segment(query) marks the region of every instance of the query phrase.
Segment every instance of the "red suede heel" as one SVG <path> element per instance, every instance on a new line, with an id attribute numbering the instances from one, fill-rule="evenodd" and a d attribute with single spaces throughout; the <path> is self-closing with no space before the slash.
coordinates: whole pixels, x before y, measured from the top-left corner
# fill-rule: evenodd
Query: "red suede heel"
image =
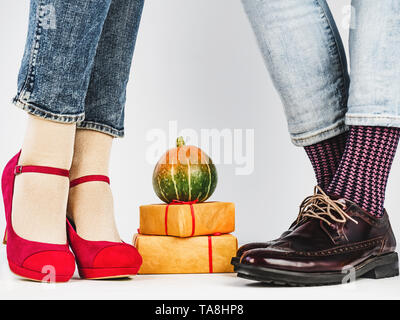
<path id="1" fill-rule="evenodd" d="M 127 277 L 137 274 L 142 263 L 142 258 L 137 250 L 134 246 L 121 242 L 97 241 L 89 241 L 82 238 L 77 234 L 71 223 L 67 220 L 67 232 L 70 245 L 75 255 L 78 267 L 80 277 L 86 279 L 105 279 Z M 70 182 L 70 187 L 72 188 L 82 183 L 94 181 L 99 181 L 109 183 L 109 177 L 101 175 L 91 175 L 76 179 Z"/>
<path id="2" fill-rule="evenodd" d="M 12 225 L 12 203 L 14 188 L 15 176 L 27 172 L 57 175 L 65 177 L 69 176 L 68 170 L 49 167 L 35 166 L 18 166 L 20 152 L 11 159 L 4 169 L 2 177 L 2 190 L 7 224 L 5 235 L 3 241 L 7 246 L 7 257 L 9 264 L 10 270 L 17 275 L 34 281 L 59 282 L 66 282 L 72 277 L 75 269 L 75 259 L 69 248 L 68 244 L 62 245 L 37 242 L 24 239 L 18 236 L 15 232 Z"/>

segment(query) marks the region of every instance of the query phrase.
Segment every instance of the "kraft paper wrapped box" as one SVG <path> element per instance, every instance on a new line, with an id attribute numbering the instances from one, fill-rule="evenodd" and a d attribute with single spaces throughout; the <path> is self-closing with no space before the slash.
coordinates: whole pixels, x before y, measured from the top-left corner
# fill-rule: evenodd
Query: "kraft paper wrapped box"
<path id="1" fill-rule="evenodd" d="M 232 257 L 236 255 L 237 247 L 237 240 L 235 236 L 227 234 L 216 236 L 202 236 L 183 238 L 168 236 L 157 236 L 136 234 L 133 240 L 134 244 L 143 258 L 143 263 L 138 274 L 166 274 L 189 273 L 225 273 L 234 272 L 233 267 L 230 262 Z"/>
<path id="2" fill-rule="evenodd" d="M 211 202 L 197 203 L 174 202 L 168 205 L 166 204 L 157 204 L 140 206 L 140 233 L 150 235 L 166 235 L 180 237 L 190 237 L 202 235 L 208 235 L 218 233 L 224 234 L 233 232 L 235 228 L 235 207 L 234 203 L 228 202 Z"/>

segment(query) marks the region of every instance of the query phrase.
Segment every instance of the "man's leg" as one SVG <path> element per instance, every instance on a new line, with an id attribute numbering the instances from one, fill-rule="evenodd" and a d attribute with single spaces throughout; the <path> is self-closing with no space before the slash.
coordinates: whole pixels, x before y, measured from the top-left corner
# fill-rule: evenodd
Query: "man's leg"
<path id="1" fill-rule="evenodd" d="M 293 143 L 298 146 L 306 147 L 306 151 L 313 165 L 319 185 L 324 189 L 328 186 L 339 164 L 346 140 L 344 118 L 347 108 L 348 88 L 349 84 L 346 59 L 341 39 L 331 13 L 325 0 L 317 1 L 308 0 L 302 1 L 293 0 L 281 1 L 277 0 L 263 1 L 243 0 L 244 6 L 254 30 L 265 61 L 275 86 L 282 100 L 287 118 L 289 130 Z"/>
<path id="2" fill-rule="evenodd" d="M 350 128 L 350 133 L 343 158 L 339 168 L 327 192 L 353 201 L 372 215 L 382 216 L 387 181 L 400 137 L 400 66 L 398 62 L 400 51 L 400 2 L 395 0 L 386 1 L 360 0 L 353 0 L 353 21 L 350 33 L 350 49 L 352 72 L 352 79 L 350 89 L 349 110 L 346 116 L 346 122 Z"/>
<path id="3" fill-rule="evenodd" d="M 387 181 L 400 137 L 400 128 L 364 126 L 350 126 L 350 133 L 340 165 L 327 191 L 331 195 L 344 198 L 352 201 L 371 214 L 380 217 L 384 214 L 384 203 Z"/>
<path id="4" fill-rule="evenodd" d="M 399 275 L 396 241 L 386 211 L 382 208 L 387 179 L 400 136 L 399 127 L 400 94 L 398 90 L 400 86 L 400 67 L 395 61 L 400 49 L 400 2 L 394 1 L 354 0 L 353 28 L 350 36 L 352 71 L 349 104 L 349 111 L 346 115 L 346 124 L 351 127 L 343 156 L 327 194 L 317 186 L 314 195 L 305 200 L 292 232 L 281 238 L 267 248 L 247 251 L 242 257 L 237 269 L 239 276 L 265 282 L 294 285 L 317 285 L 343 283 L 362 277 L 378 279 Z"/>
<path id="5" fill-rule="evenodd" d="M 305 146 L 304 148 L 312 164 L 316 177 L 318 185 L 325 190 L 327 189 L 331 182 L 339 166 L 345 147 L 347 139 L 348 134 L 346 132 L 334 137 L 309 146 Z"/>
<path id="6" fill-rule="evenodd" d="M 299 1 L 295 0 L 266 0 L 262 1 L 242 0 L 246 12 L 253 28 L 270 75 L 283 103 L 292 141 L 297 146 L 304 147 L 310 159 L 316 174 L 318 184 L 324 189 L 328 187 L 335 173 L 340 161 L 347 135 L 344 117 L 347 110 L 347 103 L 349 82 L 346 59 L 341 39 L 329 8 L 325 0 L 318 1 L 310 0 Z M 241 247 L 238 252 L 238 258 L 247 250 L 267 246 L 271 243 L 253 243 Z"/>

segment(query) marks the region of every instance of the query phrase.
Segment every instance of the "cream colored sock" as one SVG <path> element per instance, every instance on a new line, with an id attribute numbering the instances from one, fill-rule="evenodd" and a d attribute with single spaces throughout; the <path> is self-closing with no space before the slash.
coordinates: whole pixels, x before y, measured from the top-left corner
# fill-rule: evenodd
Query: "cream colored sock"
<path id="1" fill-rule="evenodd" d="M 120 242 L 121 240 L 116 227 L 114 216 L 113 198 L 110 186 L 104 182 L 87 182 L 70 189 L 68 204 L 68 216 L 74 221 L 78 235 L 86 240 L 95 241 L 107 241 Z M 71 180 L 88 175 L 104 175 L 108 176 L 109 160 L 113 138 L 109 135 L 90 130 L 77 130 L 75 140 L 75 147 L 70 176 Z"/>
<path id="2" fill-rule="evenodd" d="M 57 244 L 65 244 L 67 240 L 66 235 L 66 211 L 69 183 L 68 178 L 54 175 L 35 173 L 25 173 L 17 176 L 15 182 L 12 217 L 13 228 L 18 235 L 27 240 Z M 53 122 L 29 115 L 27 128 L 18 165 L 32 165 L 56 167 L 69 170 L 72 161 L 74 140 L 76 128 L 75 124 L 66 124 Z"/>

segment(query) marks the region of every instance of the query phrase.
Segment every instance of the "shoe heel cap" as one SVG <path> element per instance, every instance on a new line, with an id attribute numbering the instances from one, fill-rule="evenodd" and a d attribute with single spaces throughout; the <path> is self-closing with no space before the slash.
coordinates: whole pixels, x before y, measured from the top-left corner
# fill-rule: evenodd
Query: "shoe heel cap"
<path id="1" fill-rule="evenodd" d="M 7 244 L 7 230 L 6 230 L 4 235 L 2 243 L 5 245 Z"/>

